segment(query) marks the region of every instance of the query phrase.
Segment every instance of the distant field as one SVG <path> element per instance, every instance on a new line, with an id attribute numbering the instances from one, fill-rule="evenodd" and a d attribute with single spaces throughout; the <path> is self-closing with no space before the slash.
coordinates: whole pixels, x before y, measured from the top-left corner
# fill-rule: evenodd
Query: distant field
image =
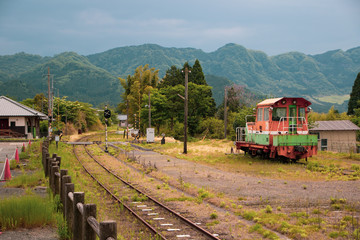
<path id="1" fill-rule="evenodd" d="M 350 98 L 350 95 L 330 95 L 332 96 L 327 96 L 316 98 L 317 99 L 323 102 L 326 102 L 339 104 L 341 105 L 342 103 Z"/>

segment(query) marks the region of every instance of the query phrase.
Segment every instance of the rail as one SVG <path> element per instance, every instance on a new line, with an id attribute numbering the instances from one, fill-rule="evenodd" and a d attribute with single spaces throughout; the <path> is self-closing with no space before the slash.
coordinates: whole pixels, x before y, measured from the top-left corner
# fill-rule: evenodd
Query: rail
<path id="1" fill-rule="evenodd" d="M 154 198 L 148 194 L 136 187 L 132 184 L 119 176 L 99 162 L 86 148 L 84 145 L 86 151 L 89 156 L 107 172 L 122 182 L 142 195 L 146 196 L 146 197 L 157 205 L 169 212 L 176 217 L 190 226 L 206 236 L 211 239 L 218 240 L 220 239 L 216 236 L 217 235 L 209 232 L 203 228 L 194 223 L 177 212 L 171 209 Z M 122 203 L 122 205 L 132 212 L 139 220 L 143 222 L 155 233 L 162 239 L 167 239 L 161 233 L 155 229 L 150 225 L 142 218 L 137 214 L 123 202 L 122 202 L 115 196 L 113 196 L 114 199 Z M 105 190 L 109 192 L 112 196 L 113 195 L 110 191 L 105 188 Z M 85 168 L 84 169 L 88 172 Z"/>
<path id="2" fill-rule="evenodd" d="M 63 205 L 63 215 L 65 218 L 71 233 L 72 233 L 72 239 L 81 240 L 95 240 L 98 235 L 100 240 L 117 240 L 117 226 L 116 222 L 111 220 L 99 222 L 96 219 L 96 204 L 84 204 L 85 195 L 84 192 L 74 192 L 74 183 L 71 182 L 71 176 L 68 175 L 68 169 L 60 169 L 61 161 L 61 157 L 54 153 L 51 158 L 48 150 L 50 143 L 49 139 L 46 139 L 42 145 L 42 160 L 45 176 L 49 177 L 49 185 L 54 195 L 60 195 L 60 200 Z"/>

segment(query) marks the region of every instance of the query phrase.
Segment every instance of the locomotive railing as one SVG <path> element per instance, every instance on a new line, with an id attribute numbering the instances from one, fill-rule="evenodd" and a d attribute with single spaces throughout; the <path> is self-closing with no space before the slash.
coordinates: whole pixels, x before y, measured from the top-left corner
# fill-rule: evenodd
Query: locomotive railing
<path id="1" fill-rule="evenodd" d="M 278 124 L 277 131 L 280 132 L 279 130 L 282 129 L 284 130 L 287 129 L 289 133 L 289 131 L 294 132 L 298 130 L 300 128 L 304 131 L 308 131 L 308 124 L 305 118 L 306 117 L 281 117 Z M 291 123 L 292 121 L 292 125 Z"/>

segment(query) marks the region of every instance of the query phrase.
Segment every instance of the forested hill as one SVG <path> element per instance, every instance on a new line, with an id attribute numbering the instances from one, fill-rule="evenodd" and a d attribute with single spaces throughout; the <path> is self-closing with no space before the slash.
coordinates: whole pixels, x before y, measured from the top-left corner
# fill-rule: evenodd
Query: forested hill
<path id="1" fill-rule="evenodd" d="M 340 50 L 335 50 L 316 55 L 307 55 L 296 51 L 275 56 L 268 56 L 264 52 L 251 50 L 236 44 L 228 44 L 213 52 L 207 53 L 201 50 L 192 48 L 167 48 L 152 44 L 146 44 L 138 46 L 120 47 L 103 52 L 86 56 L 80 56 L 75 53 L 64 53 L 51 57 L 44 57 L 22 53 L 4 56 L 0 56 L 0 95 L 7 95 L 16 97 L 20 100 L 25 97 L 33 97 L 33 93 L 41 91 L 46 92 L 46 82 L 43 74 L 46 74 L 48 65 L 54 75 L 55 87 L 60 89 L 60 95 L 68 95 L 69 99 L 89 102 L 95 105 L 111 100 L 113 104 L 120 101 L 121 88 L 117 79 L 118 76 L 125 77 L 133 74 L 136 67 L 146 64 L 160 70 L 160 77 L 163 77 L 167 69 L 173 65 L 180 67 L 187 61 L 192 65 L 195 59 L 199 59 L 203 70 L 207 77 L 212 89 L 218 105 L 222 98 L 223 88 L 228 80 L 239 84 L 246 85 L 250 90 L 270 96 L 298 96 L 305 97 L 317 105 L 319 111 L 327 111 L 332 104 L 341 111 L 347 110 L 334 103 L 327 103 L 323 101 L 331 101 L 331 97 L 327 99 L 323 97 L 337 95 L 341 100 L 349 94 L 357 74 L 360 70 L 360 46 L 346 51 Z"/>
<path id="2" fill-rule="evenodd" d="M 9 62 L 13 61 L 0 75 L 6 77 L 0 78 L 0 95 L 7 95 L 14 97 L 18 100 L 22 100 L 26 98 L 32 98 L 38 93 L 47 93 L 48 86 L 47 75 L 48 67 L 50 67 L 51 76 L 54 81 L 54 93 L 56 97 L 59 89 L 60 96 L 68 96 L 70 100 L 76 100 L 90 103 L 94 105 L 98 105 L 102 103 L 113 102 L 116 104 L 121 101 L 121 92 L 123 91 L 118 79 L 102 68 L 97 67 L 90 63 L 86 57 L 77 54 L 73 52 L 67 52 L 57 55 L 52 58 L 40 58 L 36 55 L 22 54 L 26 59 L 34 59 L 34 61 L 17 60 L 11 56 L 6 56 L 0 57 L 0 62 L 6 62 L 4 59 L 8 58 Z M 11 64 L 15 67 L 22 64 L 24 71 L 16 71 L 11 70 Z"/>
<path id="3" fill-rule="evenodd" d="M 315 55 L 307 55 L 297 52 L 292 52 L 270 57 L 263 52 L 259 51 L 249 50 L 239 45 L 233 44 L 228 44 L 211 53 L 206 53 L 201 50 L 190 48 L 165 48 L 157 45 L 149 44 L 139 46 L 123 47 L 113 49 L 100 53 L 87 56 L 90 61 L 95 65 L 105 69 L 115 75 L 130 75 L 137 66 L 147 64 L 160 70 L 160 76 L 163 76 L 165 72 L 171 65 L 175 65 L 179 67 L 186 61 L 193 63 L 195 59 L 199 59 L 205 74 L 225 77 L 236 83 L 242 84 L 248 86 L 251 90 L 274 96 L 324 96 L 338 94 L 338 95 L 349 94 L 355 78 L 360 69 L 360 47 L 350 49 L 345 52 L 341 50 L 330 51 L 323 54 Z"/>

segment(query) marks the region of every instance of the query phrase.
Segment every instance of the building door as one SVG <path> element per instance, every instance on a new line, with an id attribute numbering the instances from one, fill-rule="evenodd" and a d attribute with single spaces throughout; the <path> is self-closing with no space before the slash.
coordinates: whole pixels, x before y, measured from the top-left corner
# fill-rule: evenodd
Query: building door
<path id="1" fill-rule="evenodd" d="M 321 139 L 321 151 L 327 151 L 328 147 L 328 144 L 327 139 Z"/>
<path id="2" fill-rule="evenodd" d="M 9 129 L 9 123 L 8 119 L 0 119 L 0 129 Z"/>
<path id="3" fill-rule="evenodd" d="M 296 106 L 297 105 L 289 105 L 289 134 L 296 134 L 297 132 L 297 118 L 296 113 L 297 115 Z"/>

